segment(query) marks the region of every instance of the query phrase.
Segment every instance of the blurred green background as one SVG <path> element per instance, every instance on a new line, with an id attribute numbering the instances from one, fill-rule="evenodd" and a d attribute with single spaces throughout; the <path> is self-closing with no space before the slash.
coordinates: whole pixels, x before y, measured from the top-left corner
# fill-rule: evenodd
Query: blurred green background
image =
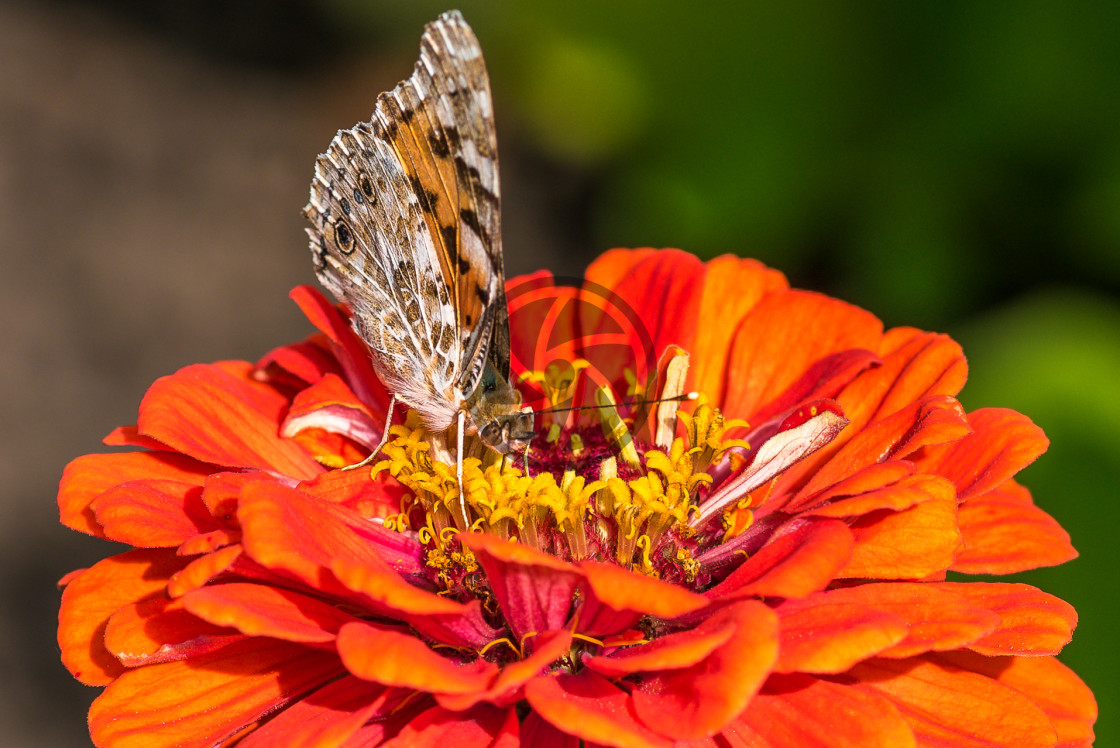
<path id="1" fill-rule="evenodd" d="M 481 40 L 491 72 L 501 148 L 507 264 L 511 275 L 542 265 L 572 276 L 600 251 L 613 246 L 675 246 L 708 258 L 726 252 L 756 257 L 784 271 L 795 285 L 836 295 L 875 312 L 887 323 L 945 331 L 965 345 L 971 377 L 961 397 L 966 407 L 1005 406 L 1027 413 L 1049 433 L 1051 451 L 1021 475 L 1039 504 L 1065 525 L 1082 557 L 1064 566 L 1020 576 L 1076 605 L 1081 625 L 1061 657 L 1089 683 L 1101 704 L 1098 745 L 1120 744 L 1117 716 L 1120 663 L 1112 626 L 1120 613 L 1115 532 L 1120 526 L 1115 487 L 1120 468 L 1120 187 L 1120 4 L 1049 1 L 798 3 L 542 0 L 458 3 Z M 175 294 L 176 272 L 202 262 L 208 291 L 159 318 L 153 298 L 133 298 L 131 311 L 98 324 L 119 331 L 116 347 L 70 361 L 77 377 L 94 367 L 112 413 L 93 419 L 77 403 L 58 415 L 72 433 L 34 488 L 36 527 L 51 520 L 53 485 L 66 459 L 99 449 L 96 440 L 117 423 L 131 422 L 142 390 L 153 378 L 196 360 L 255 356 L 308 331 L 283 295 L 292 284 L 313 281 L 298 218 L 314 157 L 335 131 L 369 115 L 374 96 L 410 72 L 422 25 L 450 6 L 433 2 L 117 2 L 46 3 L 46 11 L 15 2 L 0 5 L 25 36 L 66 26 L 72 39 L 103 35 L 114 43 L 88 47 L 110 59 L 124 39 L 132 52 L 106 69 L 105 80 L 125 79 L 145 54 L 198 83 L 142 86 L 140 111 L 169 109 L 180 122 L 201 101 L 208 125 L 202 129 L 144 129 L 153 154 L 172 138 L 198 149 L 267 150 L 246 169 L 217 170 L 183 187 L 174 162 L 120 187 L 126 195 L 155 191 L 167 216 L 197 215 L 217 247 L 229 232 L 249 232 L 236 243 L 261 257 L 224 250 L 192 263 L 163 253 L 176 232 L 156 225 L 145 235 L 138 216 L 115 212 L 111 244 L 124 254 L 114 269 L 142 267 Z M 42 716 L 31 707 L 18 715 L 35 744 L 82 744 L 82 705 L 92 697 L 38 651 L 53 694 L 63 694 L 44 733 L 31 725 Z M 110 551 L 52 528 L 41 530 L 64 549 L 41 577 L 91 563 Z M 113 171 L 118 158 L 87 147 L 58 165 L 60 181 Z M 89 71 L 81 54 L 29 64 L 14 51 L 0 61 L 27 77 Z M 1 110 L 26 140 L 50 137 L 10 91 Z M 16 215 L 8 234 L 36 238 L 6 244 L 5 253 L 42 252 L 45 222 L 33 224 Z M 56 239 L 96 266 L 87 249 L 97 228 Z M 68 89 L 53 79 L 28 87 L 45 102 L 63 102 Z M 224 310 L 195 333 L 176 327 L 204 307 Z M 258 186 L 271 190 L 265 207 L 228 209 Z M 257 179 L 208 214 L 224 183 L 242 184 L 246 171 Z M 11 596 L 42 595 L 41 585 L 5 583 Z M 240 107 L 254 126 L 248 134 L 226 115 Z M 253 327 L 254 337 L 218 338 L 218 330 Z M 53 616 L 53 597 L 36 602 L 35 609 Z M 127 361 L 127 373 L 115 372 L 103 358 Z M 131 133 L 136 116 L 111 129 Z M 30 278 L 43 266 L 26 255 Z M 142 293 L 138 281 L 119 294 Z M 298 147 L 283 139 L 298 131 Z"/>

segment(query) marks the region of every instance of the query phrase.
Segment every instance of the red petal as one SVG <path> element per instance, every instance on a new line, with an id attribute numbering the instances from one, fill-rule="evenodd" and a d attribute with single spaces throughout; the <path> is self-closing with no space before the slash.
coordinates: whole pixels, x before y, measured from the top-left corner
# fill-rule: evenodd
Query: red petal
<path id="1" fill-rule="evenodd" d="M 105 491 L 121 483 L 136 480 L 172 480 L 201 485 L 211 468 L 185 456 L 165 453 L 134 452 L 128 453 L 86 455 L 73 460 L 64 470 L 57 499 L 62 523 L 70 528 L 99 537 L 105 536 L 90 507 L 91 502 Z"/>
<path id="2" fill-rule="evenodd" d="M 905 748 L 915 745 L 913 733 L 895 707 L 887 700 L 871 692 L 804 675 L 776 676 L 771 677 L 740 718 L 740 723 L 753 732 L 762 743 L 750 742 L 743 745 L 763 745 L 778 748 Z"/>
<path id="3" fill-rule="evenodd" d="M 748 601 L 732 604 L 705 621 L 704 628 L 734 623 L 735 633 L 727 642 L 699 664 L 682 670 L 667 671 L 647 676 L 632 694 L 635 711 L 646 725 L 656 725 L 657 732 L 679 739 L 707 737 L 716 733 L 744 709 L 769 675 L 778 656 L 778 616 L 762 603 Z"/>
<path id="4" fill-rule="evenodd" d="M 122 608 L 110 618 L 104 634 L 105 645 L 125 666 L 132 667 L 174 661 L 198 656 L 244 638 L 233 630 L 208 624 L 183 609 L 181 602 L 158 595 Z"/>
<path id="5" fill-rule="evenodd" d="M 1073 607 L 1060 599 L 1025 584 L 995 583 L 943 583 L 935 585 L 941 589 L 948 590 L 966 599 L 972 604 L 998 614 L 1001 620 L 997 628 L 985 637 L 969 644 L 967 648 L 985 655 L 1056 655 L 1072 638 L 1072 632 L 1077 623 L 1077 614 Z"/>
<path id="6" fill-rule="evenodd" d="M 1046 716 L 1035 704 L 1018 692 L 984 676 L 946 664 L 919 658 L 906 660 L 879 659 L 856 665 L 850 674 L 860 680 L 863 686 L 890 699 L 910 725 L 920 745 L 988 748 L 992 746 L 1047 747 L 1054 745 L 1055 735 Z"/>
<path id="7" fill-rule="evenodd" d="M 1032 462 L 1047 449 L 1049 442 L 1041 430 L 1026 417 L 1012 410 L 989 408 L 969 413 L 968 420 L 974 434 L 954 444 L 928 448 L 918 462 L 920 469 L 946 476 L 957 485 L 958 499 L 963 502 L 998 487 L 1024 467 Z"/>
<path id="8" fill-rule="evenodd" d="M 320 428 L 333 433 L 341 434 L 361 443 L 374 446 L 379 442 L 384 430 L 384 412 L 375 415 L 357 396 L 341 378 L 333 374 L 327 374 L 315 383 L 300 391 L 293 399 L 281 430 L 284 436 L 292 437 L 305 428 Z"/>
<path id="9" fill-rule="evenodd" d="M 322 471 L 322 467 L 308 456 L 297 443 L 279 436 L 279 424 L 288 404 L 285 397 L 269 387 L 251 379 L 251 366 L 243 362 L 227 362 L 222 364 L 189 366 L 172 375 L 160 378 L 150 387 L 140 406 L 138 425 L 141 434 L 153 437 L 179 451 L 207 462 L 230 467 L 252 467 L 265 469 L 302 479 L 311 477 Z"/>
<path id="10" fill-rule="evenodd" d="M 1063 563 L 1077 557 L 1068 533 L 1049 515 L 1033 504 L 1028 490 L 1010 479 L 999 487 L 966 502 L 958 509 L 958 519 L 966 547 L 951 566 L 952 570 L 970 574 L 1006 574 Z"/>
<path id="11" fill-rule="evenodd" d="M 516 736 L 519 728 L 516 712 L 512 709 L 499 709 L 490 705 L 479 705 L 467 712 L 452 712 L 440 707 L 434 707 L 414 718 L 404 727 L 396 737 L 385 742 L 383 748 L 440 748 L 447 746 L 470 748 L 489 748 L 504 736 Z"/>
<path id="12" fill-rule="evenodd" d="M 873 352 L 863 349 L 852 349 L 831 354 L 815 362 L 784 392 L 761 409 L 754 416 L 756 423 L 760 423 L 773 416 L 796 407 L 805 402 L 818 399 L 833 399 L 843 387 L 862 371 L 873 365 L 878 363 L 878 358 Z"/>
<path id="13" fill-rule="evenodd" d="M 1052 657 L 984 657 L 968 651 L 939 654 L 936 659 L 992 678 L 1022 693 L 1043 710 L 1057 734 L 1059 748 L 1086 747 L 1092 745 L 1094 736 L 1092 727 L 1098 717 L 1098 707 L 1092 692 L 1071 669 Z"/>
<path id="14" fill-rule="evenodd" d="M 337 640 L 338 651 L 348 671 L 361 678 L 391 686 L 398 686 L 432 693 L 465 694 L 480 691 L 486 688 L 499 668 L 484 660 L 477 660 L 469 665 L 460 665 L 436 652 L 413 635 L 380 628 L 364 623 L 348 623 L 340 629 Z"/>
<path id="15" fill-rule="evenodd" d="M 266 636 L 293 642 L 312 643 L 333 641 L 341 625 L 358 619 L 336 606 L 296 592 L 264 585 L 244 583 L 230 583 L 210 586 L 188 593 L 183 599 L 186 609 L 203 620 L 216 625 L 231 627 L 249 636 Z"/>
<path id="16" fill-rule="evenodd" d="M 537 677 L 550 677 L 553 663 L 570 654 L 572 635 L 568 630 L 544 632 L 525 641 L 526 646 L 531 648 L 531 653 L 522 659 L 510 662 L 502 666 L 497 676 L 487 689 L 467 694 L 451 695 L 442 694 L 437 699 L 440 705 L 453 711 L 463 711 L 482 701 L 503 705 L 518 702 L 521 696 L 520 688 Z"/>
<path id="17" fill-rule="evenodd" d="M 120 674 L 124 668 L 104 646 L 104 630 L 110 616 L 121 608 L 162 591 L 171 575 L 186 564 L 186 560 L 175 556 L 170 550 L 133 550 L 105 559 L 71 579 L 63 593 L 59 614 L 58 643 L 61 649 L 63 663 L 78 680 L 89 685 L 104 685 Z"/>
<path id="18" fill-rule="evenodd" d="M 576 567 L 520 543 L 515 543 L 490 535 L 478 533 L 462 533 L 458 536 L 463 545 L 471 550 L 484 570 L 496 599 L 515 638 L 520 639 L 529 633 L 565 628 L 570 612 L 573 591 L 583 578 Z"/>
<path id="19" fill-rule="evenodd" d="M 704 594 L 712 600 L 742 599 L 755 596 L 793 598 L 802 597 L 822 589 L 830 583 L 849 560 L 853 546 L 851 533 L 843 522 L 836 520 L 810 520 L 791 524 L 788 531 L 774 537 L 762 548 L 738 567 L 728 578 Z"/>
<path id="20" fill-rule="evenodd" d="M 277 707 L 340 674 L 341 668 L 334 654 L 269 639 L 250 639 L 186 661 L 152 665 L 122 673 L 94 702 L 89 713 L 90 732 L 95 744 L 142 748 L 157 745 L 210 748 Z"/>
<path id="21" fill-rule="evenodd" d="M 632 625 L 644 614 L 666 619 L 672 619 L 697 610 L 707 605 L 708 601 L 702 596 L 675 585 L 624 569 L 615 564 L 593 561 L 580 562 L 587 589 L 587 595 L 580 610 L 580 632 L 594 636 L 622 631 Z"/>
<path id="22" fill-rule="evenodd" d="M 701 322 L 696 328 L 690 350 L 693 355 L 691 378 L 694 389 L 705 394 L 714 403 L 723 403 L 727 384 L 728 360 L 738 332 L 739 323 L 759 302 L 768 293 L 787 290 L 788 285 L 784 276 L 756 261 L 725 255 L 714 259 L 707 263 L 698 317 Z"/>
<path id="23" fill-rule="evenodd" d="M 138 431 L 136 425 L 122 426 L 116 428 L 103 438 L 102 443 L 108 446 L 127 446 L 136 447 L 147 450 L 162 451 L 168 451 L 170 447 L 157 440 L 141 435 Z"/>
<path id="24" fill-rule="evenodd" d="M 901 512 L 878 511 L 857 521 L 850 527 L 856 542 L 849 563 L 837 576 L 845 578 L 892 579 L 921 579 L 942 572 L 951 565 L 961 545 L 961 539 L 957 523 L 956 500 L 952 484 L 945 480 L 926 482 L 922 489 L 931 495 L 930 499 Z"/>
<path id="25" fill-rule="evenodd" d="M 577 737 L 562 731 L 547 722 L 535 712 L 530 711 L 522 723 L 520 733 L 520 743 L 525 746 L 533 748 L 580 748 L 589 744 L 583 742 Z"/>
<path id="26" fill-rule="evenodd" d="M 892 485 L 858 495 L 835 499 L 828 504 L 799 512 L 800 516 L 818 516 L 844 519 L 860 517 L 884 509 L 896 512 L 910 508 L 942 493 L 946 483 L 941 477 L 924 474 L 905 477 Z M 820 504 L 820 496 L 802 503 L 809 504 Z M 909 463 L 902 461 L 895 461 L 886 465 L 873 467 L 883 467 Z M 826 495 L 833 495 L 833 491 L 827 491 Z M 788 506 L 785 511 L 793 511 Z"/>
<path id="27" fill-rule="evenodd" d="M 765 406 L 784 392 L 817 361 L 831 354 L 852 349 L 876 349 L 882 330 L 881 323 L 868 312 L 829 297 L 802 291 L 784 291 L 767 294 L 742 320 L 736 331 L 727 369 L 727 389 L 722 409 L 728 417 L 751 419 Z M 713 319 L 705 324 L 723 324 Z"/>
<path id="28" fill-rule="evenodd" d="M 304 341 L 279 347 L 264 356 L 255 366 L 258 371 L 266 371 L 270 377 L 275 375 L 277 367 L 303 385 L 313 384 L 327 374 L 338 374 L 341 370 L 337 361 L 327 350 L 328 343 L 321 334 Z"/>
<path id="29" fill-rule="evenodd" d="M 202 500 L 202 487 L 196 484 L 169 480 L 148 480 L 122 483 L 104 492 L 90 505 L 107 538 L 138 547 L 169 547 L 178 546 L 196 535 L 222 528 L 211 515 Z"/>
<path id="30" fill-rule="evenodd" d="M 808 673 L 835 674 L 844 672 L 854 664 L 874 656 L 906 638 L 908 629 L 905 621 L 888 611 L 880 611 L 868 606 L 849 603 L 841 599 L 833 601 L 830 592 L 822 592 L 800 600 L 787 601 L 775 609 L 780 617 L 781 640 L 780 657 L 774 671 L 784 673 L 803 672 Z"/>
<path id="31" fill-rule="evenodd" d="M 318 748 L 348 745 L 347 741 L 368 721 L 387 712 L 390 707 L 398 704 L 403 693 L 347 675 L 326 685 L 291 705 L 237 743 L 238 748 L 271 748 L 278 745 L 314 746 Z"/>
<path id="32" fill-rule="evenodd" d="M 535 713 L 562 731 L 584 739 L 622 748 L 646 748 L 671 745 L 671 741 L 660 737 L 641 724 L 636 718 L 628 694 L 601 676 L 586 670 L 577 675 L 560 675 L 550 678 L 539 678 L 526 684 L 525 697 Z"/>

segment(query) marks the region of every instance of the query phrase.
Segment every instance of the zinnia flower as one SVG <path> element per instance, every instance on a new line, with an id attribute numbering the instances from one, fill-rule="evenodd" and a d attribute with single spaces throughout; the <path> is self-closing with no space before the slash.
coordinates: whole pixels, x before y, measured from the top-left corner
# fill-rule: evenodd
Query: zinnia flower
<path id="1" fill-rule="evenodd" d="M 388 399 L 345 315 L 310 287 L 292 293 L 320 334 L 272 352 L 256 365 L 235 361 L 187 367 L 154 383 L 140 405 L 137 425 L 114 430 L 105 443 L 141 451 L 81 456 L 66 468 L 58 495 L 62 522 L 75 529 L 135 547 L 66 577 L 58 630 L 63 662 L 81 682 L 105 687 L 88 714 L 97 745 L 532 746 L 724 746 L 1089 745 L 1097 710 L 1091 692 L 1055 655 L 1070 638 L 1077 616 L 1068 604 L 1026 584 L 951 580 L 1058 564 L 1076 556 L 1066 534 L 1012 477 L 1046 449 L 1047 439 L 1028 418 L 1003 408 L 965 412 L 954 398 L 966 380 L 965 358 L 951 338 L 908 328 L 887 330 L 868 312 L 825 296 L 789 289 L 781 273 L 729 256 L 705 264 L 679 251 L 611 251 L 590 267 L 583 288 L 557 287 L 545 273 L 510 281 L 513 348 L 526 398 L 536 398 L 538 435 L 528 455 L 509 458 L 468 444 L 461 498 L 454 463 L 435 451 L 416 418 L 397 426 L 373 469 L 334 470 L 361 460 L 381 437 Z M 595 398 L 596 410 L 547 410 Z"/>

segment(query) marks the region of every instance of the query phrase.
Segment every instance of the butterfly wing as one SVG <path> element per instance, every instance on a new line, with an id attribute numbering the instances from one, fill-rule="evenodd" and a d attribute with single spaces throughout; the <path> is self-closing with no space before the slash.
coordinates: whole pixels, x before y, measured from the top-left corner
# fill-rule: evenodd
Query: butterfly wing
<path id="1" fill-rule="evenodd" d="M 371 121 L 340 132 L 317 162 L 306 214 L 314 226 L 308 230 L 319 281 L 353 311 L 355 328 L 371 350 L 375 368 L 388 387 L 420 412 L 431 429 L 447 428 L 463 401 L 476 387 L 487 358 L 505 363 L 502 372 L 508 375 L 508 325 L 501 257 L 496 146 L 488 79 L 477 40 L 458 12 L 451 12 L 426 27 L 421 44 L 421 54 L 412 76 L 379 98 Z"/>

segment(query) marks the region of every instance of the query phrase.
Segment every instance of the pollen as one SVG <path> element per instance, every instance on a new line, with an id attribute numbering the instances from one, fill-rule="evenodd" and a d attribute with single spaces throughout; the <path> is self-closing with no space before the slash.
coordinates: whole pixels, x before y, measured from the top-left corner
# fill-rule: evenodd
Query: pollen
<path id="1" fill-rule="evenodd" d="M 662 392 L 662 398 L 652 402 L 619 401 L 607 386 L 593 389 L 595 407 L 555 412 L 550 427 L 531 445 L 528 455 L 503 455 L 483 447 L 477 438 L 468 436 L 462 467 L 462 497 L 455 466 L 435 457 L 430 435 L 416 419 L 390 429 L 391 438 L 371 472 L 374 479 L 393 478 L 411 492 L 387 527 L 402 532 L 415 531 L 426 548 L 425 564 L 447 595 L 475 596 L 477 561 L 455 538 L 460 531 L 488 533 L 519 542 L 567 560 L 594 559 L 613 562 L 641 573 L 687 583 L 696 582 L 699 565 L 694 556 L 701 540 L 689 524 L 713 480 L 710 470 L 743 461 L 737 453 L 749 449 L 747 442 L 733 436 L 747 424 L 725 418 L 718 409 L 702 401 L 686 413 L 674 402 L 666 425 L 663 397 L 668 385 L 658 389 L 655 382 L 636 391 Z M 545 390 L 549 402 L 569 402 L 583 365 L 556 367 L 531 377 Z M 753 516 L 746 505 L 713 530 L 718 534 L 741 532 Z M 684 376 L 677 368 L 672 389 L 679 389 Z M 661 433 L 662 448 L 650 441 L 653 432 Z M 467 524 L 451 519 L 466 516 Z"/>

